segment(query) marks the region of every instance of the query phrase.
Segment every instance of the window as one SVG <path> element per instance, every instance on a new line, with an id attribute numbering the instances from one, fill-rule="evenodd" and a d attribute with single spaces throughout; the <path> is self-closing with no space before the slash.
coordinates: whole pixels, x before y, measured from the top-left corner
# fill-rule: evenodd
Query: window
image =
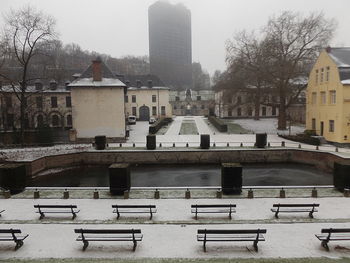
<path id="1" fill-rule="evenodd" d="M 132 107 L 132 115 L 135 116 L 136 116 L 136 107 Z"/>
<path id="2" fill-rule="evenodd" d="M 66 119 L 67 125 L 68 127 L 72 127 L 72 115 L 67 115 Z"/>
<path id="3" fill-rule="evenodd" d="M 336 91 L 334 90 L 329 92 L 330 94 L 330 104 L 336 104 Z"/>
<path id="4" fill-rule="evenodd" d="M 321 104 L 326 104 L 326 92 L 320 92 L 321 102 L 320 100 Z"/>
<path id="5" fill-rule="evenodd" d="M 13 128 L 14 126 L 14 114 L 7 114 L 7 125 L 9 128 Z"/>
<path id="6" fill-rule="evenodd" d="M 232 115 L 232 110 L 228 110 L 228 117 L 231 117 Z"/>
<path id="7" fill-rule="evenodd" d="M 132 95 L 132 102 L 135 103 L 136 103 L 136 95 Z"/>
<path id="8" fill-rule="evenodd" d="M 176 96 L 175 99 L 175 101 L 180 101 L 180 100 L 179 96 Z"/>
<path id="9" fill-rule="evenodd" d="M 240 104 L 241 102 L 241 96 L 238 96 L 237 99 L 237 103 Z"/>
<path id="10" fill-rule="evenodd" d="M 201 107 L 201 109 L 205 109 L 205 105 L 202 104 Z"/>
<path id="11" fill-rule="evenodd" d="M 71 101 L 71 97 L 70 96 L 66 96 L 66 107 L 72 107 Z"/>
<path id="12" fill-rule="evenodd" d="M 322 83 L 324 79 L 324 68 L 321 68 L 321 77 L 320 82 Z"/>
<path id="13" fill-rule="evenodd" d="M 6 99 L 5 100 L 6 108 L 11 108 L 12 106 L 12 98 L 8 96 L 4 98 Z"/>
<path id="14" fill-rule="evenodd" d="M 330 67 L 328 66 L 326 69 L 326 82 L 330 81 L 329 80 L 329 76 L 330 72 L 328 71 L 330 71 Z"/>
<path id="15" fill-rule="evenodd" d="M 312 130 L 316 130 L 316 119 L 314 118 L 312 118 Z"/>
<path id="16" fill-rule="evenodd" d="M 156 95 L 152 95 L 152 102 L 156 102 L 157 100 L 157 99 Z"/>
<path id="17" fill-rule="evenodd" d="M 52 126 L 54 127 L 58 127 L 59 125 L 59 119 L 58 115 L 52 115 Z"/>
<path id="18" fill-rule="evenodd" d="M 128 97 L 129 96 L 125 95 L 124 100 L 125 103 L 128 103 Z"/>
<path id="19" fill-rule="evenodd" d="M 315 80 L 316 86 L 318 84 L 319 70 L 317 70 L 316 69 Z"/>
<path id="20" fill-rule="evenodd" d="M 334 120 L 329 120 L 329 132 L 334 132 L 334 127 L 335 129 L 334 124 Z"/>
<path id="21" fill-rule="evenodd" d="M 312 104 L 316 104 L 317 97 L 317 93 L 315 92 L 313 92 L 312 95 Z"/>
<path id="22" fill-rule="evenodd" d="M 201 96 L 197 96 L 197 101 L 201 101 Z"/>
<path id="23" fill-rule="evenodd" d="M 43 127 L 44 125 L 44 120 L 43 115 L 38 115 L 37 118 L 37 127 Z"/>
<path id="24" fill-rule="evenodd" d="M 51 107 L 53 108 L 57 108 L 57 97 L 51 97 Z"/>
<path id="25" fill-rule="evenodd" d="M 161 115 L 166 115 L 166 113 L 165 106 L 161 106 Z"/>
<path id="26" fill-rule="evenodd" d="M 174 108 L 175 111 L 177 108 L 177 106 L 175 104 L 173 108 Z"/>
<path id="27" fill-rule="evenodd" d="M 25 114 L 24 119 L 24 123 L 25 129 L 28 129 L 30 125 L 29 126 L 30 122 L 29 124 L 29 119 L 28 114 Z"/>
<path id="28" fill-rule="evenodd" d="M 238 108 L 237 111 L 237 116 L 241 116 L 241 108 Z"/>
<path id="29" fill-rule="evenodd" d="M 276 106 L 273 106 L 272 109 L 272 115 L 275 116 L 276 114 Z"/>
<path id="30" fill-rule="evenodd" d="M 152 115 L 157 115 L 157 107 L 156 106 L 152 106 Z"/>
<path id="31" fill-rule="evenodd" d="M 262 107 L 262 116 L 266 116 L 266 107 Z"/>
<path id="32" fill-rule="evenodd" d="M 248 116 L 252 116 L 252 108 L 249 107 L 248 110 Z"/>
<path id="33" fill-rule="evenodd" d="M 184 109 L 184 107 L 185 106 L 181 105 L 181 109 Z"/>
<path id="34" fill-rule="evenodd" d="M 41 108 L 39 109 L 43 108 L 43 98 L 41 97 L 36 97 L 36 104 L 37 108 Z"/>

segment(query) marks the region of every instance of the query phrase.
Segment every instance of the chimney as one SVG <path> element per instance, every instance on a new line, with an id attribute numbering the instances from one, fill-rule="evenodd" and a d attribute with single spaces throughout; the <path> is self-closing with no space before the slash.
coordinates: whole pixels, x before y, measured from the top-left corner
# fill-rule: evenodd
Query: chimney
<path id="1" fill-rule="evenodd" d="M 43 84 L 39 81 L 37 81 L 34 83 L 35 87 L 35 88 L 37 91 L 42 90 L 43 86 Z"/>
<path id="2" fill-rule="evenodd" d="M 329 53 L 331 52 L 331 47 L 329 46 L 326 48 L 326 52 Z"/>
<path id="3" fill-rule="evenodd" d="M 57 82 L 55 80 L 51 80 L 49 84 L 50 85 L 50 89 L 52 90 L 56 90 L 57 88 Z"/>
<path id="4" fill-rule="evenodd" d="M 71 83 L 68 81 L 66 81 L 65 84 L 65 88 L 66 90 L 70 90 L 69 84 Z"/>
<path id="5" fill-rule="evenodd" d="M 93 81 L 101 81 L 102 79 L 101 63 L 101 59 L 102 58 L 98 57 L 93 61 L 92 68 L 92 73 Z"/>
<path id="6" fill-rule="evenodd" d="M 128 80 L 126 80 L 125 83 L 128 88 L 130 85 L 130 81 Z"/>
<path id="7" fill-rule="evenodd" d="M 137 88 L 141 88 L 142 84 L 140 80 L 136 80 L 136 86 Z"/>
<path id="8" fill-rule="evenodd" d="M 153 87 L 153 83 L 152 80 L 148 80 L 148 87 L 151 88 Z"/>

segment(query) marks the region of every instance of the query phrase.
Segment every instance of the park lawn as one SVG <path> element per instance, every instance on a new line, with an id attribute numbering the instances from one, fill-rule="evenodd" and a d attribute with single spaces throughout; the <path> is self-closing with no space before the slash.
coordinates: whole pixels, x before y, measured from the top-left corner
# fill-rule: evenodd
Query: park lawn
<path id="1" fill-rule="evenodd" d="M 227 122 L 228 133 L 231 134 L 246 134 L 251 133 L 250 131 L 245 129 L 238 124 L 231 122 Z"/>

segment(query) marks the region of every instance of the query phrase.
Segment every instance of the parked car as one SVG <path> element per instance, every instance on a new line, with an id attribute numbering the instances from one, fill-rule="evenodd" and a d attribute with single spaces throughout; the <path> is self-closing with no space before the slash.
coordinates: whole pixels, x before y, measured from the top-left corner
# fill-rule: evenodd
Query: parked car
<path id="1" fill-rule="evenodd" d="M 152 117 L 150 117 L 149 122 L 149 124 L 152 124 L 156 122 L 156 118 Z"/>
<path id="2" fill-rule="evenodd" d="M 128 124 L 131 125 L 136 124 L 136 116 L 131 115 L 129 116 L 128 117 Z"/>

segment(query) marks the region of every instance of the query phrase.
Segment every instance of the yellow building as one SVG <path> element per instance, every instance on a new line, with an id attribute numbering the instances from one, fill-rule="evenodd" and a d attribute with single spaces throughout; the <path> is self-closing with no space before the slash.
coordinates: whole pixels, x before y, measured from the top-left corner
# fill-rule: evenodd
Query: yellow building
<path id="1" fill-rule="evenodd" d="M 324 137 L 327 141 L 339 143 L 350 143 L 350 48 L 331 48 L 329 47 L 321 52 L 310 74 L 307 90 L 306 126 L 307 130 L 315 130 L 317 134 Z"/>

